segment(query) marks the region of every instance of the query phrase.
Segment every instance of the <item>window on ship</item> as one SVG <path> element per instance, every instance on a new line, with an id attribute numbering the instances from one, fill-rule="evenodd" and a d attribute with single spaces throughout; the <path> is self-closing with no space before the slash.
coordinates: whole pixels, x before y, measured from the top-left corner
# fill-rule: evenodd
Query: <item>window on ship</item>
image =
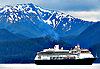
<path id="1" fill-rule="evenodd" d="M 81 51 L 81 53 L 91 53 L 88 51 Z"/>

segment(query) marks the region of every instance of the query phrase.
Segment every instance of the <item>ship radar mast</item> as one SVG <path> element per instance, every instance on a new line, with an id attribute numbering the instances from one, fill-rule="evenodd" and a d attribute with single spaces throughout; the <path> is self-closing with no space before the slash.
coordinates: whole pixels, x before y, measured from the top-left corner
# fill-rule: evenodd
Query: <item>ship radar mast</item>
<path id="1" fill-rule="evenodd" d="M 97 53 L 96 54 L 96 58 L 98 58 Z"/>

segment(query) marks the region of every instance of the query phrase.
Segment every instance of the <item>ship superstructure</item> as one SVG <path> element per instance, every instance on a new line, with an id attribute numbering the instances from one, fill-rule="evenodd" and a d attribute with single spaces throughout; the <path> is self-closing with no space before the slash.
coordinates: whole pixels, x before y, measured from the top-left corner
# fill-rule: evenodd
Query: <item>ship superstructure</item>
<path id="1" fill-rule="evenodd" d="M 91 52 L 87 49 L 83 49 L 79 47 L 81 46 L 78 44 L 77 47 L 76 45 L 74 49 L 66 50 L 64 50 L 62 46 L 60 49 L 59 45 L 55 45 L 54 48 L 45 49 L 42 51 L 38 52 L 35 58 L 35 63 L 38 64 L 51 64 L 49 65 L 53 64 L 51 65 L 60 64 L 70 64 L 68 65 L 72 64 L 76 64 L 75 65 L 79 64 L 79 65 L 83 64 L 87 65 L 85 64 L 92 64 L 93 62 L 96 58 L 95 59 Z"/>

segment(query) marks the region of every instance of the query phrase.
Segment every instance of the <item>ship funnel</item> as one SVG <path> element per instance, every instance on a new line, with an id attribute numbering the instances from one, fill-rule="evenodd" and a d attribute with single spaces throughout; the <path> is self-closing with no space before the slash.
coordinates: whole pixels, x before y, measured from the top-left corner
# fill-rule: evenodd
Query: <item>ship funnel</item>
<path id="1" fill-rule="evenodd" d="M 74 49 L 79 50 L 81 49 L 79 44 L 77 44 Z"/>
<path id="2" fill-rule="evenodd" d="M 63 50 L 63 47 L 61 47 L 61 50 Z"/>
<path id="3" fill-rule="evenodd" d="M 55 45 L 54 48 L 55 50 L 59 50 L 59 45 Z"/>

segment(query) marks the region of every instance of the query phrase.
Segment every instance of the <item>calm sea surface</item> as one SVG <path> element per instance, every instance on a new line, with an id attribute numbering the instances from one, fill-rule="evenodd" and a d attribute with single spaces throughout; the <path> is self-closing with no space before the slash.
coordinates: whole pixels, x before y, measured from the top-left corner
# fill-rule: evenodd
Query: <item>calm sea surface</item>
<path id="1" fill-rule="evenodd" d="M 0 64 L 0 69 L 100 69 L 100 64 L 86 65 L 42 65 L 28 64 Z"/>

